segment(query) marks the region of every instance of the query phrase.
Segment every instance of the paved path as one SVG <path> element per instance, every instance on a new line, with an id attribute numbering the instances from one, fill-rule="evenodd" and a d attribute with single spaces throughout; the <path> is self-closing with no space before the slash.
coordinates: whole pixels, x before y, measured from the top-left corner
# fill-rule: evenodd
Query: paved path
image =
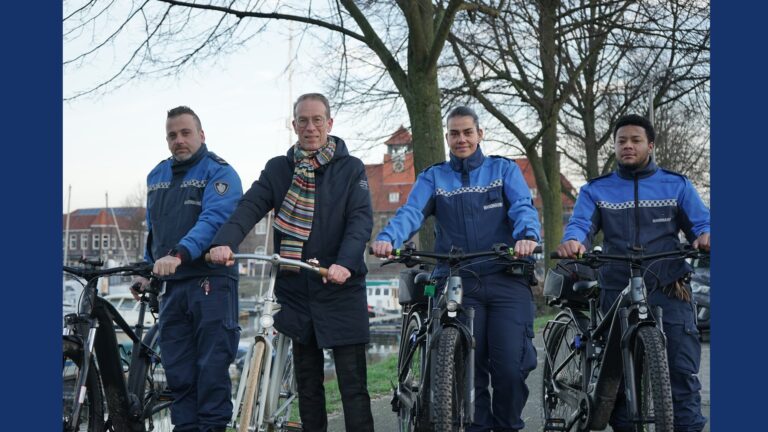
<path id="1" fill-rule="evenodd" d="M 523 412 L 523 418 L 526 423 L 525 431 L 541 431 L 543 427 L 542 419 L 543 415 L 540 403 L 541 395 L 541 379 L 543 359 L 543 343 L 539 331 L 534 341 L 538 354 L 538 366 L 529 376 L 527 381 L 530 391 L 529 399 Z M 398 430 L 395 414 L 391 410 L 391 394 L 372 401 L 372 407 L 376 432 L 397 432 Z M 710 363 L 710 347 L 708 342 L 702 345 L 702 357 L 700 375 L 702 386 L 702 404 L 705 417 L 709 417 L 710 411 L 710 381 L 709 377 Z M 329 418 L 329 432 L 344 432 L 343 414 L 337 414 Z M 709 424 L 707 424 L 702 432 L 709 432 Z M 611 431 L 610 425 L 606 430 Z"/>

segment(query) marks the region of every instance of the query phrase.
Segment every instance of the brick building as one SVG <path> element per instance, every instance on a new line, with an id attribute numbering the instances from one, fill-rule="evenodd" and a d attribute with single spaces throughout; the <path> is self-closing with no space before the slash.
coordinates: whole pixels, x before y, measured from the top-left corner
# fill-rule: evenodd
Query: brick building
<path id="1" fill-rule="evenodd" d="M 146 238 L 145 211 L 144 207 L 120 207 L 111 209 L 97 208 L 78 209 L 69 214 L 69 222 L 67 215 L 63 215 L 63 246 L 67 260 L 66 265 L 77 265 L 77 261 L 82 257 L 90 259 L 114 260 L 120 262 L 133 262 L 142 260 Z"/>

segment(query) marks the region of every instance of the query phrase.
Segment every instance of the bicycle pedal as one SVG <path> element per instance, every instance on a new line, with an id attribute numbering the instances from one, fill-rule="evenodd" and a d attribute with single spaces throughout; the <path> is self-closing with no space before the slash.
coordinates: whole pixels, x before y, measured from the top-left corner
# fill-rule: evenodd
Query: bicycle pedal
<path id="1" fill-rule="evenodd" d="M 172 393 L 170 389 L 166 388 L 159 393 L 157 399 L 159 401 L 173 401 L 174 399 Z"/>
<path id="2" fill-rule="evenodd" d="M 557 431 L 567 431 L 565 419 L 554 418 L 546 419 L 544 427 L 544 432 Z"/>
<path id="3" fill-rule="evenodd" d="M 283 424 L 282 430 L 286 432 L 299 432 L 303 431 L 301 423 L 297 422 L 294 422 L 288 421 L 284 423 Z"/>

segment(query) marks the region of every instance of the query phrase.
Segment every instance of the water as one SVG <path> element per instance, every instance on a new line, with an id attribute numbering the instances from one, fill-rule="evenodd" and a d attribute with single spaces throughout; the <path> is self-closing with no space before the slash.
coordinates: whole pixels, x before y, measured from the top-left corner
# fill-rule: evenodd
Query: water
<path id="1" fill-rule="evenodd" d="M 370 343 L 367 345 L 366 362 L 369 365 L 380 362 L 390 356 L 398 353 L 400 334 L 383 334 L 371 333 Z M 330 350 L 324 350 L 325 362 L 325 381 L 335 379 L 335 368 Z"/>

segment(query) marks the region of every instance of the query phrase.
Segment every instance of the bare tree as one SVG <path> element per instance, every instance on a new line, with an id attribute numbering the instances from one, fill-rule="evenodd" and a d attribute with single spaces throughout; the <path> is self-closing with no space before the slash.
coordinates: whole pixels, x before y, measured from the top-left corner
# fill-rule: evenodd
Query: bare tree
<path id="1" fill-rule="evenodd" d="M 473 14 L 496 14 L 496 10 L 479 1 L 467 0 L 399 0 L 392 2 L 329 0 L 325 2 L 268 1 L 262 0 L 217 2 L 213 1 L 141 0 L 129 4 L 108 0 L 83 0 L 75 5 L 65 0 L 64 41 L 82 48 L 64 61 L 65 69 L 86 63 L 103 50 L 119 47 L 115 52 L 128 52 L 117 63 L 116 69 L 91 87 L 74 93 L 70 98 L 107 91 L 144 76 L 175 75 L 190 67 L 214 60 L 234 50 L 243 49 L 274 21 L 291 21 L 300 23 L 306 27 L 327 30 L 341 36 L 342 61 L 347 50 L 362 46 L 374 54 L 377 62 L 384 67 L 407 109 L 412 128 L 415 169 L 420 170 L 436 162 L 445 160 L 437 65 L 456 14 L 463 10 Z M 387 46 L 388 22 L 397 22 L 407 35 L 399 45 Z M 421 233 L 422 246 L 431 247 L 433 243 L 431 229 L 428 225 Z"/>
<path id="2" fill-rule="evenodd" d="M 519 142 L 531 164 L 544 207 L 543 216 L 545 247 L 549 251 L 561 240 L 563 229 L 563 218 L 560 159 L 558 148 L 558 119 L 562 107 L 571 96 L 580 77 L 600 52 L 598 48 L 606 40 L 613 29 L 623 24 L 632 1 L 576 1 L 544 0 L 533 2 L 519 0 L 505 3 L 497 20 L 482 19 L 482 31 L 465 22 L 456 27 L 450 38 L 456 67 L 460 70 L 464 81 L 452 91 L 474 97 Z M 586 26 L 595 39 L 595 46 L 589 46 L 580 58 L 566 66 L 564 60 L 579 40 L 580 35 L 577 30 Z"/>
<path id="3" fill-rule="evenodd" d="M 618 117 L 629 112 L 648 113 L 653 118 L 654 111 L 668 107 L 674 112 L 686 111 L 695 125 L 708 122 L 709 114 L 709 9 L 708 4 L 698 1 L 683 0 L 662 2 L 642 2 L 634 12 L 634 21 L 615 29 L 599 48 L 600 54 L 585 68 L 583 76 L 576 83 L 573 95 L 567 102 L 560 117 L 563 134 L 560 146 L 564 155 L 579 168 L 584 178 L 593 178 L 611 170 L 615 161 L 612 146 L 612 127 Z M 595 46 L 597 39 L 585 27 L 572 55 L 583 58 L 588 46 Z M 687 151 L 695 153 L 701 145 L 701 132 L 687 140 L 695 147 Z M 573 70 L 573 59 L 565 56 L 564 63 L 569 70 Z M 662 133 L 664 125 L 657 122 L 656 126 Z M 690 169 L 686 174 L 695 174 L 697 170 Z M 686 128 L 690 133 L 698 128 Z"/>

